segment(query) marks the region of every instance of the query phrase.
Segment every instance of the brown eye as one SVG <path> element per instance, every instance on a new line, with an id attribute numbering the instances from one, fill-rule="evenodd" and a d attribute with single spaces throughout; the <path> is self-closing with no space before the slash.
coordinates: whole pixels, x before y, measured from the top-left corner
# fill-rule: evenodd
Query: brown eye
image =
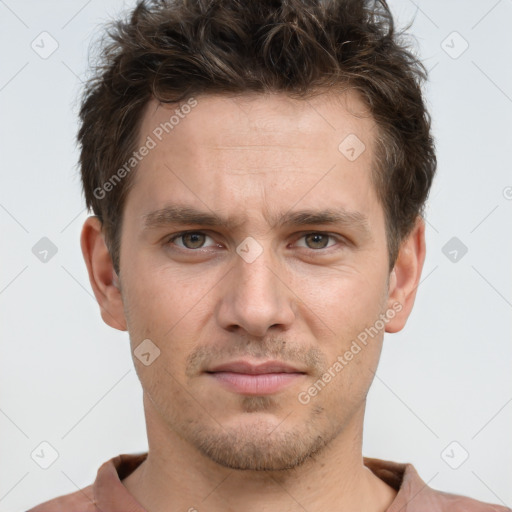
<path id="1" fill-rule="evenodd" d="M 326 247 L 329 241 L 330 236 L 325 234 L 317 233 L 312 233 L 304 236 L 308 248 L 313 249 L 322 249 Z"/>
<path id="2" fill-rule="evenodd" d="M 209 238 L 206 234 L 199 232 L 189 232 L 187 233 L 183 233 L 172 238 L 168 243 L 174 243 L 179 240 L 182 243 L 175 243 L 179 247 L 183 247 L 186 249 L 197 249 L 201 248 L 204 244 L 206 239 Z"/>
<path id="3" fill-rule="evenodd" d="M 204 243 L 205 235 L 204 235 L 200 233 L 191 233 L 187 234 L 181 236 L 182 239 L 184 243 L 184 244 L 187 248 L 194 249 L 200 248 Z"/>

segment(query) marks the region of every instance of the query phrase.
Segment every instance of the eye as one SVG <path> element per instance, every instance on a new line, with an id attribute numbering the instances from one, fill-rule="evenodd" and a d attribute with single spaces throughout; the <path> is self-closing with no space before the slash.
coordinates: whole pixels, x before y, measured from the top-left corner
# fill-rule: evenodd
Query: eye
<path id="1" fill-rule="evenodd" d="M 331 246 L 336 244 L 327 245 L 330 238 L 331 239 L 335 240 L 335 236 L 324 233 L 316 232 L 312 232 L 314 233 L 309 233 L 302 236 L 301 239 L 304 239 L 306 242 L 306 248 L 314 250 L 324 249 Z"/>
<path id="2" fill-rule="evenodd" d="M 183 244 L 176 243 L 175 245 L 182 248 L 191 250 L 203 248 L 206 238 L 212 238 L 202 232 L 198 231 L 188 231 L 190 232 L 185 232 L 175 235 L 168 240 L 166 244 L 174 243 L 179 239 Z"/>
<path id="3" fill-rule="evenodd" d="M 166 245 L 173 244 L 180 248 L 191 251 L 212 247 L 219 246 L 210 236 L 203 232 L 199 231 L 189 231 L 180 233 L 174 235 L 166 241 Z M 313 251 L 317 251 L 331 247 L 342 240 L 338 237 L 322 232 L 313 232 L 302 235 L 298 240 L 305 240 L 305 245 L 298 244 L 299 247 L 304 247 Z M 214 243 L 210 245 L 205 245 L 207 239 L 211 240 Z"/>

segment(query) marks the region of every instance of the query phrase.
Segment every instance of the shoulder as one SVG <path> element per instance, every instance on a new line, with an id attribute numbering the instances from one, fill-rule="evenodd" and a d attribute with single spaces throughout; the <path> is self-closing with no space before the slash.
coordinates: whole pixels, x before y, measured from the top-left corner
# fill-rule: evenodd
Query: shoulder
<path id="1" fill-rule="evenodd" d="M 364 457 L 364 464 L 378 477 L 398 492 L 393 502 L 386 512 L 512 512 L 512 509 L 500 505 L 487 503 L 465 496 L 446 492 L 432 488 L 421 479 L 414 466 L 410 463 L 401 463 L 373 458 Z"/>
<path id="2" fill-rule="evenodd" d="M 27 512 L 101 512 L 106 510 L 108 505 L 114 503 L 118 504 L 118 509 L 133 510 L 137 509 L 135 500 L 131 497 L 121 481 L 135 470 L 147 458 L 147 452 L 135 454 L 121 454 L 103 463 L 98 470 L 94 483 L 75 492 L 58 497 L 40 504 L 28 510 Z"/>
<path id="3" fill-rule="evenodd" d="M 93 485 L 89 486 L 72 493 L 55 498 L 40 504 L 28 510 L 27 512 L 99 512 L 99 509 L 94 505 Z"/>
<path id="4" fill-rule="evenodd" d="M 466 496 L 449 493 L 431 489 L 430 496 L 431 506 L 436 508 L 434 509 L 444 512 L 512 512 L 510 508 L 496 504 L 486 503 Z"/>

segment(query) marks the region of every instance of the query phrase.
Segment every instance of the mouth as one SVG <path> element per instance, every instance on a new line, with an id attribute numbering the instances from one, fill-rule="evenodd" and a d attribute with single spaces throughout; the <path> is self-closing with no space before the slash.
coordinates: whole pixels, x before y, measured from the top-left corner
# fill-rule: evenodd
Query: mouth
<path id="1" fill-rule="evenodd" d="M 259 364 L 254 364 L 247 361 L 236 361 L 219 365 L 205 371 L 205 373 L 226 389 L 236 393 L 248 395 L 264 395 L 276 393 L 296 382 L 305 376 L 306 372 L 300 369 L 279 361 L 269 361 Z"/>

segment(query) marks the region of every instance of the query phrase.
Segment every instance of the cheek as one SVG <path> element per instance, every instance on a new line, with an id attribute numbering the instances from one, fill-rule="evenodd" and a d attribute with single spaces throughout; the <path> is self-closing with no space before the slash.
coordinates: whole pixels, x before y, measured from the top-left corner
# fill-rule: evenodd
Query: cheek
<path id="1" fill-rule="evenodd" d="M 324 404 L 328 404 L 332 405 L 330 414 L 331 418 L 345 419 L 351 416 L 347 411 L 352 411 L 361 406 L 366 398 L 372 382 L 378 363 L 381 344 L 375 339 L 373 345 L 365 347 L 361 346 L 361 351 L 353 356 L 350 361 L 345 360 L 346 355 L 342 355 L 344 362 L 340 367 L 336 367 L 339 370 L 336 372 L 335 368 L 331 368 L 331 372 L 334 376 L 322 391 Z"/>
<path id="2" fill-rule="evenodd" d="M 316 314 L 302 313 L 311 315 L 308 321 L 310 326 L 318 326 L 313 335 L 320 349 L 325 353 L 327 366 L 312 384 L 315 389 L 309 388 L 314 395 L 319 388 L 318 398 L 313 402 L 327 408 L 331 406 L 329 415 L 334 422 L 340 421 L 347 417 L 347 411 L 356 409 L 366 397 L 377 368 L 382 347 L 383 331 L 374 328 L 382 310 L 380 306 L 382 300 L 374 290 L 370 294 L 370 288 L 346 285 L 330 288 L 311 300 L 316 300 L 314 310 Z"/>
<path id="3" fill-rule="evenodd" d="M 206 293 L 217 281 L 213 279 L 206 282 L 201 276 L 184 276 L 182 271 L 179 276 L 168 269 L 145 273 L 144 277 L 141 273 L 129 284 L 126 302 L 130 311 L 128 325 L 131 341 L 132 351 L 145 339 L 150 339 L 161 350 L 157 361 L 162 364 L 156 369 L 162 372 L 162 367 L 167 369 L 180 380 L 185 368 L 185 359 L 204 334 L 205 326 L 211 317 L 212 304 L 211 299 Z"/>
<path id="4" fill-rule="evenodd" d="M 207 275 L 198 276 L 196 271 L 195 276 L 191 271 L 173 270 L 168 267 L 161 267 L 152 271 L 136 272 L 135 277 L 129 285 L 129 300 L 133 312 L 132 317 L 137 319 L 136 323 L 140 326 L 145 324 L 149 329 L 158 331 L 161 335 L 170 329 L 181 320 L 186 322 L 187 317 L 194 314 L 194 310 L 201 308 L 201 300 L 204 296 L 206 291 L 212 286 L 215 280 Z"/>
<path id="5" fill-rule="evenodd" d="M 383 307 L 385 296 L 385 282 L 380 275 L 360 271 L 353 268 L 345 268 L 336 270 L 330 269 L 304 279 L 294 281 L 294 291 L 300 300 L 299 307 L 310 325 L 322 325 L 328 336 L 333 338 L 338 346 L 342 345 L 347 342 L 349 337 L 356 336 L 361 330 L 375 322 Z M 321 342 L 321 336 L 316 333 Z"/>

